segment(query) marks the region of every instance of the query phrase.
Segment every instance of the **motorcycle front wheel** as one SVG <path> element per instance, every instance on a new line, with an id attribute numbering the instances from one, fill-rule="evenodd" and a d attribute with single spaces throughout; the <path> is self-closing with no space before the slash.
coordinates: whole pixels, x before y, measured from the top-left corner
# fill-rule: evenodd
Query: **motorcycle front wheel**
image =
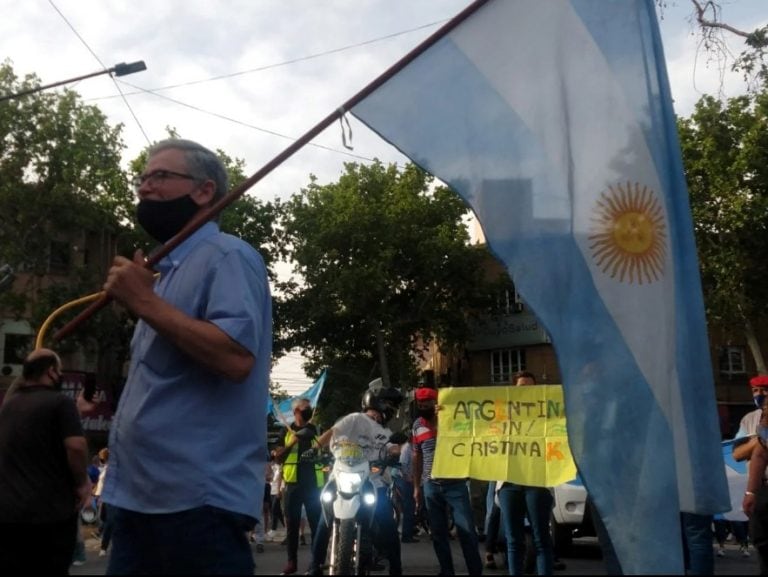
<path id="1" fill-rule="evenodd" d="M 331 569 L 332 575 L 352 575 L 355 564 L 355 542 L 357 534 L 355 519 L 343 519 L 338 524 L 338 538 L 335 540 L 336 550 L 333 557 L 334 561 Z"/>

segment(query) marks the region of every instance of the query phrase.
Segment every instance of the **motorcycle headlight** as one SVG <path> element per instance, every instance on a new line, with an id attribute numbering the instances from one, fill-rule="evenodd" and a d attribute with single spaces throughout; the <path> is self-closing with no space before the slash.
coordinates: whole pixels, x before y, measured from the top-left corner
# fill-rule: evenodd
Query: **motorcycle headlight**
<path id="1" fill-rule="evenodd" d="M 349 494 L 357 493 L 361 487 L 362 478 L 360 474 L 356 473 L 340 472 L 336 479 L 339 492 Z"/>
<path id="2" fill-rule="evenodd" d="M 368 506 L 372 506 L 375 505 L 376 501 L 376 497 L 374 493 L 370 492 L 367 492 L 363 494 L 363 500 L 364 504 Z"/>
<path id="3" fill-rule="evenodd" d="M 334 497 L 333 493 L 330 491 L 325 490 L 321 494 L 321 498 L 322 502 L 327 503 L 329 503 L 333 501 Z"/>

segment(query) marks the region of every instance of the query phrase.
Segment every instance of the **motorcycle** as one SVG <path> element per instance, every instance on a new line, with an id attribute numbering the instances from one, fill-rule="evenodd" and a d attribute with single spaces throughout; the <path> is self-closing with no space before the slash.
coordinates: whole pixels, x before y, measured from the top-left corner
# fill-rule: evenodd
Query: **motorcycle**
<path id="1" fill-rule="evenodd" d="M 370 460 L 371 453 L 376 454 L 376 448 L 370 444 L 344 437 L 334 441 L 330 447 L 333 463 L 328 481 L 321 491 L 321 502 L 324 521 L 330 529 L 330 575 L 368 575 L 374 562 L 372 538 L 372 527 L 378 494 L 370 476 L 381 473 L 392 462 L 381 454 L 387 450 L 383 445 L 378 451 L 378 459 Z M 309 450 L 301 458 L 317 459 L 317 451 Z"/>

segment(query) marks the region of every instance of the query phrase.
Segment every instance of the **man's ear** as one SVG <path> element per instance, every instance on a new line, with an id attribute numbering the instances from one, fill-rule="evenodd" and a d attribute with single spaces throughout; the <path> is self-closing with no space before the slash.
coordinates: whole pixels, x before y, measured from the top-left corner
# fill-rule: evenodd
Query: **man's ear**
<path id="1" fill-rule="evenodd" d="M 190 196 L 198 206 L 203 207 L 209 205 L 212 201 L 216 192 L 216 184 L 211 180 L 205 180 Z"/>

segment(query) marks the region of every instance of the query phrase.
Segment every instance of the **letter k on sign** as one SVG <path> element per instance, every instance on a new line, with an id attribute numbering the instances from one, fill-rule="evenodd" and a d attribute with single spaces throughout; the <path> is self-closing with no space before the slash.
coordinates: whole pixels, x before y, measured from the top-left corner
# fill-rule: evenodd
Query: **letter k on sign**
<path id="1" fill-rule="evenodd" d="M 562 460 L 565 458 L 562 452 L 559 448 L 562 442 L 557 442 L 547 442 L 546 461 L 550 461 L 553 459 Z"/>

